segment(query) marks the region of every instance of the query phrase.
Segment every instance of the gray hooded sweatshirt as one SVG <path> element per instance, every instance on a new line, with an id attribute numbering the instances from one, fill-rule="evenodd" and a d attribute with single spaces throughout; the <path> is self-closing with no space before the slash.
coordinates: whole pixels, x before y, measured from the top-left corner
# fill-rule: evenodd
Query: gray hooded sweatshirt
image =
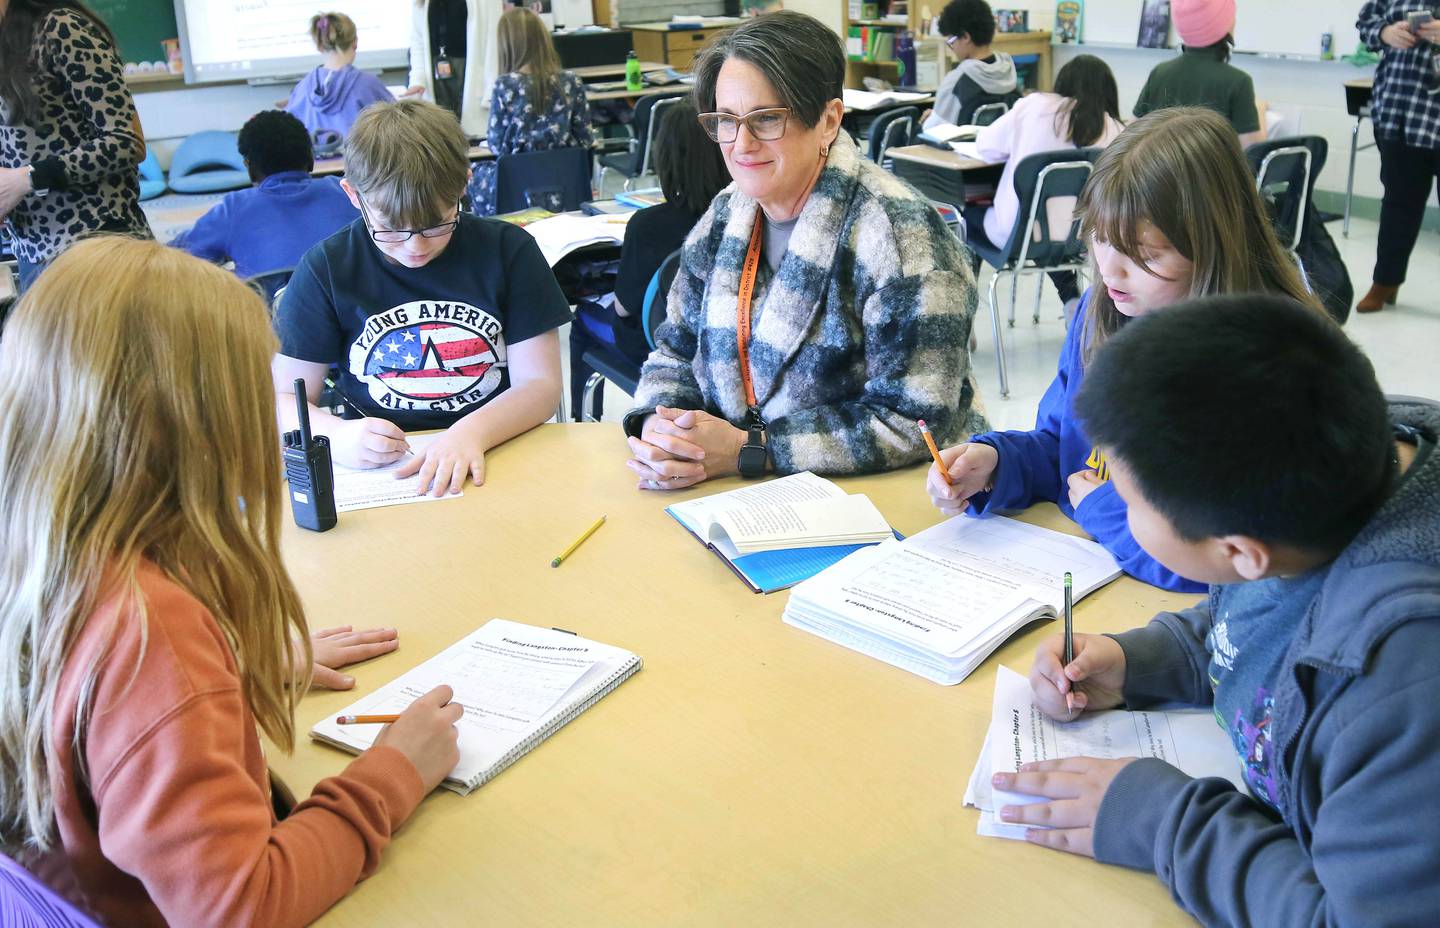
<path id="1" fill-rule="evenodd" d="M 1440 450 L 1416 461 L 1378 513 L 1331 564 L 1293 634 L 1276 680 L 1271 724 L 1280 815 L 1245 796 L 1221 778 L 1191 779 L 1163 761 L 1143 759 L 1124 767 L 1103 797 L 1093 837 L 1097 860 L 1155 872 L 1182 907 L 1206 925 L 1304 926 L 1337 925 L 1390 926 L 1440 924 Z M 1191 610 L 1158 615 L 1147 627 L 1115 636 L 1128 661 L 1124 697 L 1131 709 L 1167 702 L 1210 703 L 1207 642 L 1216 594 Z M 1432 446 L 1440 430 L 1440 403 L 1392 397 L 1391 418 L 1419 430 Z"/>
<path id="2" fill-rule="evenodd" d="M 1002 102 L 1012 105 L 1020 96 L 1017 87 L 1017 73 L 1012 57 L 1006 53 L 996 52 L 987 59 L 966 59 L 946 74 L 936 92 L 936 100 L 932 113 L 925 123 L 925 128 L 940 124 L 964 125 L 970 123 L 976 108 L 987 103 Z"/>

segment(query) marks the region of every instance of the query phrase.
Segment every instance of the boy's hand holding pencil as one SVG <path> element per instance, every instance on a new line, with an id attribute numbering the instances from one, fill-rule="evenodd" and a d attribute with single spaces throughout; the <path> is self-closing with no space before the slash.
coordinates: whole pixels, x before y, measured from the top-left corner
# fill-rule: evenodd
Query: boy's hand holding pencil
<path id="1" fill-rule="evenodd" d="M 1074 657 L 1068 666 L 1063 665 L 1064 637 L 1062 633 L 1047 638 L 1038 648 L 1029 676 L 1032 693 L 1036 703 L 1046 715 L 1059 721 L 1070 721 L 1085 711 L 1107 709 L 1122 705 L 1126 663 L 1123 649 L 1115 640 L 1103 635 L 1073 634 Z M 1071 697 L 1073 708 L 1067 708 L 1067 696 Z"/>

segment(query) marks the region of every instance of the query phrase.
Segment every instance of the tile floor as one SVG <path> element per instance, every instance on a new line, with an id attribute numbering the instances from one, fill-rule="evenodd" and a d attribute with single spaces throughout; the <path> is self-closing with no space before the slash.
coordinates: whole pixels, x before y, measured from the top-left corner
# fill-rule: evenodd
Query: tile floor
<path id="1" fill-rule="evenodd" d="M 1388 392 L 1440 398 L 1440 234 L 1424 231 L 1411 259 L 1408 282 L 1401 290 L 1398 304 L 1376 314 L 1352 314 L 1344 329 L 1366 350 L 1376 368 L 1381 386 Z M 1044 283 L 1039 325 L 1030 323 L 1035 290 L 1034 276 L 1023 278 L 1018 296 L 1015 329 L 1005 328 L 1010 395 L 1001 399 L 986 295 L 991 271 L 986 267 L 979 282 L 980 304 L 976 317 L 977 348 L 973 359 L 988 417 L 995 428 L 1028 428 L 1033 426 L 1036 407 L 1052 379 L 1064 335 L 1060 302 L 1048 280 Z M 1345 260 L 1358 298 L 1369 286 L 1378 228 L 1377 222 L 1354 219 L 1349 238 L 1341 238 L 1339 221 L 1327 225 Z M 629 397 L 607 384 L 605 420 L 618 420 L 630 406 Z M 1003 282 L 997 290 L 1004 329 L 1008 302 L 1008 285 Z"/>

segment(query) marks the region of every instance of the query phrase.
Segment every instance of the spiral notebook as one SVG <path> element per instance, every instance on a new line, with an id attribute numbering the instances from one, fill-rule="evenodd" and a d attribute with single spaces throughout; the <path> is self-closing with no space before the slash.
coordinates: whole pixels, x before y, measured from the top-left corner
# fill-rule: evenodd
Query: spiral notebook
<path id="1" fill-rule="evenodd" d="M 495 619 L 374 692 L 316 724 L 310 732 L 311 738 L 357 754 L 372 746 L 382 727 L 377 724 L 341 725 L 335 720 L 342 715 L 400 713 L 413 701 L 441 684 L 450 686 L 464 713 L 458 724 L 460 760 L 441 785 L 463 796 L 483 785 L 609 693 L 643 666 L 639 656 L 623 649 L 582 638 L 570 632 Z"/>

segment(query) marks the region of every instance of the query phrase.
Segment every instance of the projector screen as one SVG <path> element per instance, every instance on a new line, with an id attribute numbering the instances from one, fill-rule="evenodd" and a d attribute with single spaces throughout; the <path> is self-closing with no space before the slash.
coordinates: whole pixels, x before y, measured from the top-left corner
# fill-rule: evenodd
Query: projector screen
<path id="1" fill-rule="evenodd" d="M 356 22 L 358 33 L 356 67 L 370 69 L 407 66 L 413 0 L 174 0 L 180 35 L 187 83 L 301 76 L 322 61 L 309 34 L 310 17 L 321 11 L 344 12 Z"/>

